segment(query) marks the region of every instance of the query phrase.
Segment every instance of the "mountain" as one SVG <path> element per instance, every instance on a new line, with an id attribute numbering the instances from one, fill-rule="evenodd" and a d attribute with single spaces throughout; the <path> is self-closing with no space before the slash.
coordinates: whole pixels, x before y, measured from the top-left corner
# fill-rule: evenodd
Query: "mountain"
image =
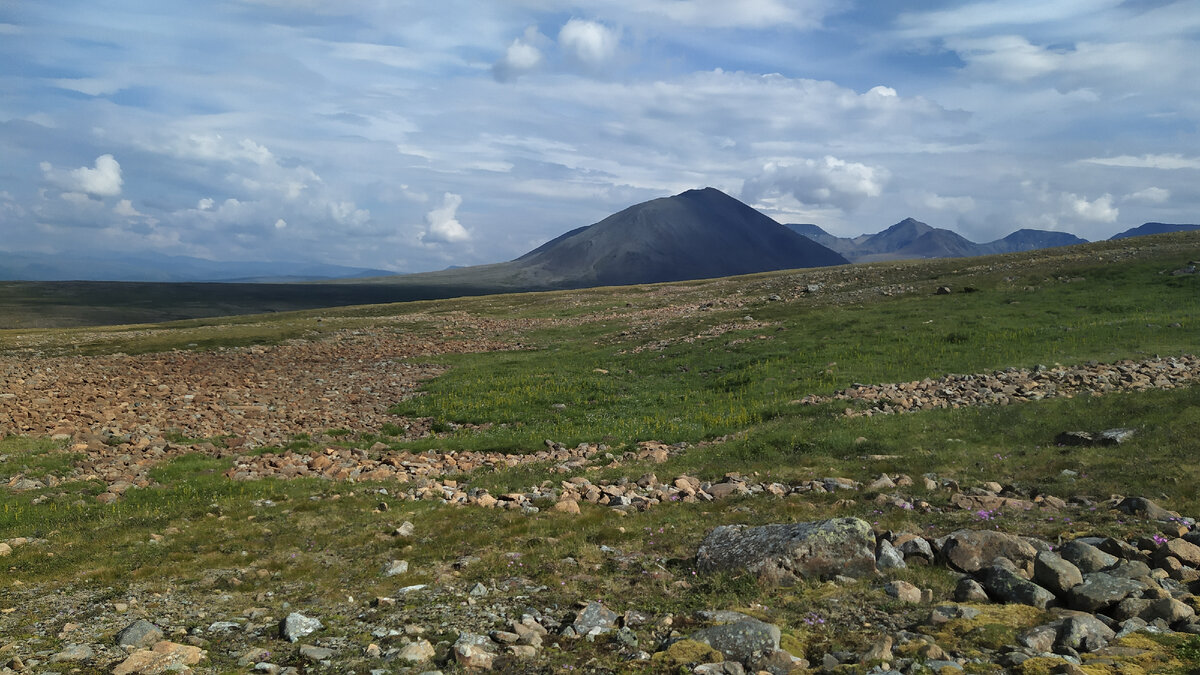
<path id="1" fill-rule="evenodd" d="M 853 262 L 866 262 L 926 258 L 966 257 L 1026 251 L 1087 242 L 1071 234 L 1029 229 L 1019 230 L 999 240 L 982 244 L 973 242 L 950 230 L 933 227 L 909 217 L 876 234 L 865 234 L 853 238 L 837 237 L 826 232 L 818 226 L 809 224 L 789 224 L 784 226 L 841 254 Z"/>
<path id="2" fill-rule="evenodd" d="M 1196 230 L 1200 229 L 1200 225 L 1194 224 L 1170 224 L 1153 222 L 1149 222 L 1142 225 L 1119 233 L 1111 237 L 1110 240 L 1114 240 L 1131 237 L 1167 233 L 1172 232 Z"/>
<path id="3" fill-rule="evenodd" d="M 1045 248 L 1049 248 L 1087 243 L 1086 240 L 1069 233 L 1030 229 L 1020 229 L 1001 239 L 982 245 L 989 248 L 991 253 L 997 254 L 1022 252 Z"/>
<path id="4" fill-rule="evenodd" d="M 555 278 L 568 285 L 622 285 L 729 276 L 782 269 L 846 264 L 847 260 L 836 252 L 800 236 L 752 208 L 712 187 L 634 205 L 593 225 L 573 230 L 512 261 L 532 276 Z"/>
<path id="5" fill-rule="evenodd" d="M 128 255 L 111 252 L 97 252 L 87 257 L 18 252 L 2 252 L 0 256 L 0 280 L 48 281 L 59 280 L 157 282 L 212 282 L 279 283 L 379 276 L 393 273 L 383 270 L 351 267 L 321 263 L 269 262 L 221 262 L 185 256 Z"/>

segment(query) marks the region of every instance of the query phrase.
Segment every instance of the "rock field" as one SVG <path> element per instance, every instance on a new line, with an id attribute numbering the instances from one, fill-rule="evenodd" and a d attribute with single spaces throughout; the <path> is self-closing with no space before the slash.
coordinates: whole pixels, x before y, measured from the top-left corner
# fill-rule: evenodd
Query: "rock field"
<path id="1" fill-rule="evenodd" d="M 278 602 L 269 569 L 210 570 L 197 587 L 177 588 L 168 582 L 130 581 L 124 594 L 83 582 L 55 592 L 0 580 L 0 673 L 208 673 L 217 660 L 239 673 L 612 672 L 586 663 L 564 665 L 561 654 L 575 648 L 617 656 L 629 672 L 756 673 L 1135 673 L 1176 667 L 1170 654 L 1147 636 L 1200 635 L 1200 538 L 1195 515 L 1170 512 L 1144 496 L 1051 494 L 985 480 L 966 484 L 934 474 L 883 473 L 868 482 L 835 476 L 785 483 L 730 472 L 718 481 L 638 469 L 639 477 L 601 478 L 599 473 L 633 464 L 658 469 L 671 458 L 726 439 L 691 445 L 645 441 L 625 450 L 588 442 L 570 448 L 550 440 L 524 453 L 397 451 L 380 442 L 365 450 L 339 447 L 321 432 L 376 433 L 386 423 L 398 426 L 407 440 L 434 435 L 432 420 L 392 417 L 386 409 L 442 370 L 418 361 L 441 354 L 518 349 L 521 324 L 453 314 L 423 321 L 434 330 L 407 331 L 403 322 L 335 331 L 321 340 L 296 340 L 277 346 L 111 356 L 0 356 L 0 433 L 55 437 L 80 458 L 66 477 L 13 474 L 0 489 L 26 492 L 85 478 L 108 486 L 96 500 L 119 504 L 133 490 L 151 487 L 150 469 L 184 453 L 228 457 L 227 480 L 318 478 L 339 483 L 378 482 L 382 511 L 418 502 L 470 509 L 507 509 L 524 524 L 549 512 L 584 518 L 599 513 L 615 521 L 668 505 L 757 500 L 794 503 L 826 496 L 835 504 L 869 503 L 881 513 L 950 514 L 976 523 L 940 536 L 891 531 L 852 516 L 750 527 L 715 523 L 685 567 L 668 569 L 640 552 L 599 547 L 614 570 L 636 568 L 682 592 L 707 575 L 746 575 L 769 587 L 856 589 L 884 598 L 873 606 L 835 607 L 804 621 L 817 634 L 825 621 L 872 626 L 877 638 L 860 650 L 817 653 L 747 607 L 680 613 L 614 609 L 588 597 L 570 606 L 519 572 L 481 582 L 463 582 L 459 573 L 480 561 L 467 556 L 428 573 L 432 582 L 399 587 L 393 594 L 326 604 Z M 912 382 L 864 385 L 792 402 L 797 405 L 832 405 L 852 417 L 1194 386 L 1200 378 L 1200 357 L 1188 356 L 953 375 Z M 1086 535 L 1053 541 L 1001 531 L 993 521 L 1003 515 L 1084 519 L 1096 511 L 1138 522 L 1149 535 L 1132 540 Z M 553 478 L 501 495 L 471 484 L 473 473 L 534 463 Z M 1133 428 L 1062 432 L 1058 445 L 1119 445 L 1138 433 Z M 44 537 L 0 538 L 0 559 L 30 549 L 53 555 L 53 532 Z M 948 595 L 909 581 L 902 570 L 952 573 L 958 583 Z M 644 311 L 644 326 L 712 308 L 694 305 Z M 751 320 L 715 326 L 684 341 L 711 339 L 735 329 L 767 329 L 771 324 Z M 658 350 L 672 343 L 648 330 L 628 337 L 633 351 Z M 261 453 L 262 446 L 283 446 L 302 433 L 324 448 Z M 771 302 L 831 291 L 838 281 L 832 276 Z M 410 573 L 408 560 L 387 560 L 378 572 L 385 578 Z M 385 536 L 408 542 L 417 533 L 408 521 Z M 251 595 L 233 590 L 255 580 L 265 589 Z"/>

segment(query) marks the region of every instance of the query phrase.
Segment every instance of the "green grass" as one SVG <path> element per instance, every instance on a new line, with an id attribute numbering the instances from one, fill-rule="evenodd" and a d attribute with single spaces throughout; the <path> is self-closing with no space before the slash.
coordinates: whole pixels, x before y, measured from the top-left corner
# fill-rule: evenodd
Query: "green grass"
<path id="1" fill-rule="evenodd" d="M 520 352 L 456 355 L 441 359 L 451 371 L 424 386 L 424 394 L 396 405 L 392 413 L 458 423 L 494 423 L 493 429 L 412 443 L 413 448 L 437 447 L 518 451 L 537 447 L 545 437 L 571 445 L 587 441 L 623 444 L 641 440 L 696 441 L 729 433 L 794 413 L 788 402 L 813 393 L 827 394 L 857 382 L 883 383 L 1046 363 L 1069 364 L 1191 352 L 1195 347 L 1193 334 L 1200 321 L 1200 279 L 1159 275 L 1161 263 L 1113 267 L 1081 267 L 1070 271 L 1075 283 L 1052 280 L 1032 290 L 1018 282 L 976 280 L 983 292 L 945 296 L 915 295 L 850 307 L 776 303 L 676 319 L 656 331 L 625 338 L 625 325 L 561 327 L 527 335 L 536 348 Z M 745 313 L 774 327 L 729 332 L 714 338 L 674 343 L 661 350 L 634 351 L 661 336 L 696 336 L 712 325 L 738 322 Z"/>
<path id="2" fill-rule="evenodd" d="M 1114 264 L 1078 254 L 1037 265 L 1016 257 L 865 266 L 822 272 L 829 295 L 800 293 L 810 273 L 784 273 L 664 286 L 483 298 L 133 327 L 3 334 L 0 347 L 51 351 L 98 353 L 210 348 L 322 337 L 341 329 L 400 330 L 435 338 L 447 317 L 514 319 L 504 336 L 525 346 L 522 350 L 440 357 L 450 369 L 392 411 L 434 420 L 439 437 L 404 442 L 399 419 L 368 434 L 325 428 L 255 453 L 311 450 L 334 446 L 529 451 L 543 448 L 543 441 L 608 443 L 616 456 L 637 440 L 698 441 L 737 432 L 728 442 L 689 449 L 660 465 L 599 458 L 577 474 L 594 481 L 654 473 L 665 483 L 683 473 L 714 481 L 733 471 L 758 481 L 795 482 L 834 475 L 867 481 L 882 473 L 911 475 L 918 485 L 895 492 L 942 509 L 928 512 L 876 505 L 870 492 L 738 498 L 709 503 L 672 503 L 625 515 L 585 503 L 579 516 L 556 513 L 544 499 L 537 514 L 398 500 L 406 485 L 333 483 L 314 479 L 235 482 L 223 477 L 232 460 L 186 454 L 151 470 L 158 487 L 130 490 L 112 506 L 96 502 L 100 482 L 76 481 L 22 493 L 0 489 L 0 539 L 32 538 L 3 561 L 7 577 L 46 594 L 85 587 L 115 599 L 135 590 L 229 599 L 229 606 L 267 606 L 278 619 L 290 607 L 319 606 L 330 633 L 363 642 L 364 598 L 393 595 L 404 585 L 426 583 L 448 591 L 437 603 L 466 607 L 461 588 L 520 578 L 535 587 L 519 604 L 563 612 L 579 600 L 600 599 L 619 613 L 630 608 L 683 619 L 698 609 L 740 609 L 779 624 L 792 646 L 815 659 L 830 649 L 862 649 L 877 635 L 862 622 L 889 617 L 915 626 L 929 610 L 889 602 L 873 580 L 839 587 L 812 582 L 786 589 L 764 588 L 745 575 L 695 575 L 695 549 L 715 524 L 762 524 L 856 515 L 883 529 L 938 535 L 963 527 L 989 527 L 1052 539 L 1083 534 L 1146 535 L 1150 526 L 1102 507 L 1075 512 L 1076 523 L 1046 512 L 1007 512 L 983 525 L 976 514 L 949 507 L 950 492 L 921 487 L 920 474 L 931 473 L 969 487 L 994 479 L 1028 495 L 1091 496 L 1098 505 L 1114 494 L 1142 495 L 1191 516 L 1200 512 L 1200 387 L 847 419 L 835 404 L 799 407 L 793 400 L 850 386 L 1059 362 L 1067 364 L 1194 352 L 1200 316 L 1200 278 L 1160 274 L 1199 254 L 1195 247 L 1163 258 Z M 51 441 L 12 437 L 0 440 L 0 476 L 67 477 L 80 458 Z M 497 494 L 568 479 L 537 464 L 454 477 Z M 604 640 L 545 651 L 546 661 L 562 667 L 594 658 L 597 669 L 630 668 Z M 1119 448 L 1060 448 L 1053 443 L 1059 431 L 1135 427 L 1139 433 Z M 942 567 L 896 574 L 946 599 L 956 578 Z M 414 622 L 426 620 L 429 598 L 399 598 L 395 612 Z M 1163 643 L 1182 663 L 1196 664 L 1200 651 L 1190 637 Z M 968 649 L 998 639 L 998 628 L 952 636 Z M 698 337 L 747 316 L 770 325 Z M 384 579 L 379 567 L 393 558 L 411 562 L 407 574 Z M 237 670 L 215 642 L 209 645 L 216 670 Z M 931 294 L 941 284 L 980 288 L 978 293 Z M 411 539 L 391 534 L 406 519 L 416 526 Z M 879 287 L 913 286 L 907 295 L 883 296 Z M 486 431 L 453 430 L 460 423 L 493 423 Z M 31 635 L 42 628 L 31 615 L 20 630 Z M 480 561 L 456 570 L 453 561 L 469 554 Z M 805 621 L 815 615 L 828 621 L 824 629 Z M 433 639 L 454 637 L 435 625 Z"/>

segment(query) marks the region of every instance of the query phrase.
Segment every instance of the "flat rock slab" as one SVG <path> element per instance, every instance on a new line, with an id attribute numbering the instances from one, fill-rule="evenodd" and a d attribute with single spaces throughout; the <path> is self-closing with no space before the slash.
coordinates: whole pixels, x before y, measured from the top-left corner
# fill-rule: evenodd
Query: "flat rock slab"
<path id="1" fill-rule="evenodd" d="M 701 545 L 697 554 L 697 567 L 704 573 L 746 570 L 768 583 L 793 584 L 803 578 L 830 578 L 836 575 L 860 577 L 875 573 L 875 537 L 869 524 L 857 518 L 841 518 L 820 521 L 750 527 L 742 525 L 719 526 L 711 531 Z"/>

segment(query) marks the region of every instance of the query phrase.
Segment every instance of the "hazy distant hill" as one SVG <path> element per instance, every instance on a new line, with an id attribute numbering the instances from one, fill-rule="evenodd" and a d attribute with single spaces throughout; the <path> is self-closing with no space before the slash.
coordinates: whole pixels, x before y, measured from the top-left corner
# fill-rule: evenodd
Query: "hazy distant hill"
<path id="1" fill-rule="evenodd" d="M 1200 225 L 1196 224 L 1172 224 L 1153 222 L 1149 222 L 1142 225 L 1119 233 L 1109 238 L 1113 240 L 1137 236 L 1160 234 L 1172 232 L 1197 230 L 1200 229 Z"/>
<path id="2" fill-rule="evenodd" d="M 360 268 L 321 263 L 272 262 L 220 262 L 185 256 L 130 255 L 108 252 L 98 252 L 87 257 L 28 253 L 0 252 L 0 280 L 50 281 L 57 280 L 161 282 L 235 282 L 280 283 L 377 276 L 393 273 L 385 270 Z"/>
<path id="3" fill-rule="evenodd" d="M 982 245 L 989 248 L 989 252 L 998 254 L 1030 251 L 1038 249 L 1072 245 L 1087 243 L 1086 240 L 1069 233 L 1030 229 L 1021 229 L 1001 239 Z"/>
<path id="4" fill-rule="evenodd" d="M 1086 243 L 1084 239 L 1065 233 L 1027 229 L 1019 230 L 1001 239 L 987 243 L 975 243 L 950 230 L 932 227 L 912 218 L 907 218 L 878 233 L 851 238 L 837 237 L 812 224 L 790 224 L 786 227 L 840 253 L 853 262 L 868 262 L 923 258 L 965 257 L 1004 253 L 1020 252 L 1052 247 Z"/>

